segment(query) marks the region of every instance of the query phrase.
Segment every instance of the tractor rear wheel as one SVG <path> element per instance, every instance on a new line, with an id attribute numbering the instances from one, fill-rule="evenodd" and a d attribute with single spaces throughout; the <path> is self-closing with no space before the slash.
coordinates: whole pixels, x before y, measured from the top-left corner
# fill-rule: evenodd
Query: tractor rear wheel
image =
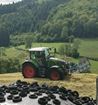
<path id="1" fill-rule="evenodd" d="M 64 74 L 61 72 L 57 70 L 51 70 L 50 75 L 49 76 L 51 80 L 63 80 L 64 78 Z"/>
<path id="2" fill-rule="evenodd" d="M 22 71 L 24 78 L 32 78 L 36 76 L 36 71 L 35 67 L 34 67 L 30 64 L 25 64 L 23 67 Z"/>

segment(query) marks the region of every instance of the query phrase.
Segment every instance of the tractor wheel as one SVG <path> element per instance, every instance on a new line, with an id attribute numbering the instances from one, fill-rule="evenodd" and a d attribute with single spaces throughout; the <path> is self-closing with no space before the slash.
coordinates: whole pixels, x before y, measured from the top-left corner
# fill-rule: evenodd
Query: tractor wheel
<path id="1" fill-rule="evenodd" d="M 35 67 L 34 67 L 30 64 L 25 64 L 23 67 L 22 71 L 24 78 L 32 78 L 36 76 L 36 71 Z"/>
<path id="2" fill-rule="evenodd" d="M 64 74 L 61 72 L 57 70 L 53 70 L 51 71 L 49 76 L 51 80 L 63 80 L 64 78 Z"/>

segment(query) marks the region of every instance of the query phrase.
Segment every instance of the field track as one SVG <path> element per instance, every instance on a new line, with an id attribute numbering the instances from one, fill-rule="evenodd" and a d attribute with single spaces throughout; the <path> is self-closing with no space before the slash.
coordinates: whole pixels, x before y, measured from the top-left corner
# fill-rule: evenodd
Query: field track
<path id="1" fill-rule="evenodd" d="M 66 79 L 62 81 L 52 81 L 48 79 L 42 78 L 25 79 L 23 77 L 21 74 L 22 73 L 12 73 L 10 74 L 0 74 L 0 86 L 1 84 L 5 84 L 7 85 L 14 82 L 18 80 L 21 80 L 29 82 L 38 82 L 39 84 L 46 83 L 49 85 L 54 85 L 63 86 L 67 88 L 68 89 L 77 90 L 80 94 L 82 96 L 87 96 L 95 98 L 96 96 L 96 79 L 97 75 L 95 74 L 74 74 L 70 77 L 69 77 Z"/>

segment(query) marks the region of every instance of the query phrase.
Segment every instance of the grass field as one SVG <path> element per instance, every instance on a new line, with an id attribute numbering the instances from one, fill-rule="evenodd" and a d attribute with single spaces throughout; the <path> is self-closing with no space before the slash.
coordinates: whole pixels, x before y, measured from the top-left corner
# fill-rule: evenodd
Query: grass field
<path id="1" fill-rule="evenodd" d="M 89 40 L 91 39 L 88 40 L 84 39 L 86 40 L 81 40 L 81 42 L 79 50 L 81 56 L 83 56 L 96 57 L 94 58 L 98 57 L 98 39 L 94 40 L 96 39 Z M 16 57 L 21 59 L 21 62 L 23 62 L 28 54 L 22 51 L 19 51 L 14 48 L 15 47 L 9 47 L 11 48 L 7 48 L 6 51 L 7 56 L 12 58 L 15 57 Z M 59 47 L 64 43 L 32 43 L 32 47 L 40 47 L 44 46 L 49 47 L 55 47 L 57 50 L 58 52 Z M 91 69 L 92 73 L 98 73 L 98 60 L 97 62 L 95 61 L 90 60 L 92 67 L 91 65 Z M 65 58 L 68 62 L 69 61 L 78 62 L 79 60 L 78 59 L 68 58 L 67 59 Z M 26 46 L 23 45 L 19 46 L 20 48 L 25 49 L 25 47 Z M 63 58 L 65 57 L 61 57 Z"/>
<path id="2" fill-rule="evenodd" d="M 80 40 L 81 44 L 80 43 L 79 51 L 81 56 L 88 56 L 98 58 L 98 40 L 89 40 L 91 39 L 87 40 L 86 39 L 84 40 Z M 64 43 L 32 43 L 32 47 L 43 47 L 41 46 L 50 47 L 55 47 L 58 51 L 59 47 Z M 6 51 L 8 51 L 7 54 L 8 52 L 8 56 L 12 56 L 18 53 L 17 52 L 17 51 L 13 49 L 15 48 L 10 48 Z M 18 46 L 21 48 L 25 49 L 25 47 L 23 44 L 22 46 Z"/>
<path id="3" fill-rule="evenodd" d="M 74 74 L 68 78 L 62 81 L 52 81 L 48 79 L 42 78 L 25 79 L 24 79 L 21 73 L 13 73 L 11 74 L 0 74 L 0 84 L 5 84 L 7 85 L 14 82 L 18 80 L 23 80 L 24 82 L 24 80 L 31 83 L 32 82 L 38 82 L 40 84 L 46 83 L 51 86 L 52 84 L 52 86 L 54 85 L 58 86 L 57 85 L 60 87 L 62 86 L 68 89 L 75 90 L 77 90 L 79 92 L 80 96 L 87 96 L 95 98 L 96 96 L 96 79 L 97 75 L 95 74 Z"/>
<path id="4" fill-rule="evenodd" d="M 81 44 L 79 50 L 80 54 L 84 56 L 86 56 L 98 58 L 98 39 L 94 40 L 96 39 L 90 40 L 91 39 L 87 40 L 81 40 Z"/>
<path id="5" fill-rule="evenodd" d="M 89 39 L 86 39 L 82 40 L 81 38 L 80 42 L 81 42 L 79 49 L 80 55 L 82 56 L 93 57 L 98 58 L 98 39 L 91 39 L 93 40 Z M 58 51 L 59 47 L 64 43 L 33 43 L 32 46 L 33 47 L 45 46 L 48 47 L 55 47 Z M 65 44 L 66 44 L 66 43 L 65 42 Z M 22 47 L 23 47 L 23 46 L 22 45 Z"/>

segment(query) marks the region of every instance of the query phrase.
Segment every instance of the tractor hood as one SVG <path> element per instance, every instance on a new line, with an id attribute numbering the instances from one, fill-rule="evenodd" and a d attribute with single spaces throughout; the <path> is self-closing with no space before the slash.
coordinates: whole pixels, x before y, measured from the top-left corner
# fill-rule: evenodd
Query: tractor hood
<path id="1" fill-rule="evenodd" d="M 50 60 L 58 61 L 62 62 L 66 62 L 64 60 L 57 58 L 51 57 Z"/>
<path id="2" fill-rule="evenodd" d="M 68 67 L 69 69 L 68 64 L 69 63 L 61 59 L 51 57 L 50 59 L 51 65 L 50 63 L 51 66 L 56 65 L 61 68 L 62 68 L 62 69 L 67 75 L 68 71 Z"/>

